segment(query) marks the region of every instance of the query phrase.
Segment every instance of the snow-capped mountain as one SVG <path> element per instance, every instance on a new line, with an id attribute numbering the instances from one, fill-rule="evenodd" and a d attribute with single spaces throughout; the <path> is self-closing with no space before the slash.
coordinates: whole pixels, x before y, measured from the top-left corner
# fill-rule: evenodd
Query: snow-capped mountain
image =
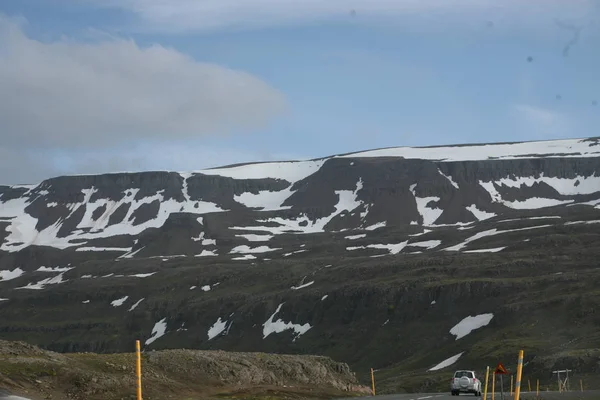
<path id="1" fill-rule="evenodd" d="M 598 279 L 597 258 L 600 254 L 600 138 L 535 142 L 414 148 L 400 147 L 339 155 L 315 160 L 247 164 L 190 172 L 152 172 L 60 177 L 29 186 L 0 186 L 0 339 L 26 339 L 58 351 L 126 351 L 134 338 L 142 338 L 149 348 L 184 347 L 317 353 L 334 356 L 360 369 L 370 367 L 426 371 L 446 359 L 481 360 L 493 352 L 487 335 L 521 335 L 536 337 L 540 330 L 554 329 L 537 350 L 546 351 L 567 340 L 564 332 L 553 328 L 556 323 L 577 323 L 581 347 L 592 337 L 596 299 L 593 282 Z M 486 324 L 468 330 L 452 328 L 471 315 L 485 316 Z M 566 310 L 559 307 L 562 297 L 572 288 L 581 297 Z M 413 360 L 409 367 L 397 367 L 407 358 Z M 525 329 L 530 314 L 538 321 Z M 353 350 L 360 342 L 364 351 Z"/>
<path id="2" fill-rule="evenodd" d="M 251 253 L 257 242 L 270 243 L 272 237 L 288 234 L 301 235 L 328 232 L 347 232 L 346 236 L 357 237 L 381 228 L 404 227 L 407 233 L 422 233 L 436 228 L 452 226 L 473 230 L 480 221 L 535 217 L 541 212 L 553 214 L 568 212 L 570 207 L 600 209 L 600 141 L 595 139 L 507 144 L 419 148 L 394 148 L 362 152 L 309 161 L 262 163 L 212 169 L 189 173 L 159 172 L 62 177 L 43 181 L 40 185 L 0 187 L 0 251 L 17 252 L 33 245 L 87 252 L 108 252 L 117 257 L 134 257 L 172 255 L 172 247 L 140 240 L 173 229 L 190 231 L 188 237 L 179 237 L 177 250 L 185 255 L 202 255 Z M 220 239 L 225 239 L 225 249 L 219 246 Z M 282 253 L 299 249 L 281 248 Z M 438 248 L 455 243 L 439 243 Z"/>

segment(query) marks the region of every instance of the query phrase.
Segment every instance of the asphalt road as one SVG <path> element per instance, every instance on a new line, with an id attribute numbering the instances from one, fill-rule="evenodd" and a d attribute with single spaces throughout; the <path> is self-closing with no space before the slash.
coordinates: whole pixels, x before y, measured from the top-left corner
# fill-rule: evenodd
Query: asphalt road
<path id="1" fill-rule="evenodd" d="M 0 389 L 0 400 L 31 400 L 26 398 L 14 395 L 9 391 L 5 389 L 1 388 Z"/>
<path id="2" fill-rule="evenodd" d="M 586 399 L 595 400 L 600 399 L 600 391 L 586 391 L 584 392 L 576 391 L 575 391 L 561 393 L 557 392 L 540 392 L 539 400 L 575 400 Z M 413 393 L 411 394 L 383 395 L 376 396 L 377 400 L 444 400 L 457 399 L 449 393 Z M 536 399 L 536 393 L 522 392 L 520 398 L 522 400 L 532 400 Z M 459 397 L 468 398 L 480 399 L 482 398 L 471 395 L 463 394 Z M 504 393 L 504 400 L 512 400 L 512 396 L 508 393 Z M 501 395 L 499 392 L 494 395 L 494 400 L 501 400 Z M 488 392 L 488 400 L 491 400 L 491 394 Z"/>

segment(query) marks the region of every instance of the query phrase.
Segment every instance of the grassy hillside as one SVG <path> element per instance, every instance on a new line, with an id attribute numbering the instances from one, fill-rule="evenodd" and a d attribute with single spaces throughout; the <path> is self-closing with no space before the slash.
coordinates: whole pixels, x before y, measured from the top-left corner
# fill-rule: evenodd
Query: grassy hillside
<path id="1" fill-rule="evenodd" d="M 142 359 L 144 400 L 161 399 L 187 400 L 200 399 L 320 399 L 355 395 L 369 390 L 358 385 L 356 378 L 347 365 L 335 362 L 325 357 L 276 355 L 261 353 L 231 353 L 219 351 L 169 350 L 144 353 Z M 62 399 L 111 400 L 135 398 L 135 355 L 130 353 L 116 354 L 104 354 L 82 353 L 60 354 L 43 350 L 21 342 L 0 341 L 0 388 L 5 388 L 34 400 L 55 398 Z"/>

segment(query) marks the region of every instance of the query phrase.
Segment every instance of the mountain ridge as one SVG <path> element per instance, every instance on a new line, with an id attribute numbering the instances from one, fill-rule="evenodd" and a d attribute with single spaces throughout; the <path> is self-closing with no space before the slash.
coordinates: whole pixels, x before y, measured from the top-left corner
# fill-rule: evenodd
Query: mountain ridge
<path id="1" fill-rule="evenodd" d="M 585 352 L 593 350 L 600 324 L 597 261 L 600 249 L 600 138 L 505 144 L 474 147 L 400 148 L 367 151 L 307 161 L 256 163 L 184 173 L 159 171 L 56 177 L 28 187 L 0 186 L 0 339 L 27 341 L 55 351 L 125 352 L 132 340 L 142 339 L 146 349 L 186 348 L 321 354 L 350 364 L 367 383 L 369 368 L 381 369 L 384 391 L 419 390 L 445 384 L 447 369 L 429 371 L 442 361 L 460 353 L 454 367 L 481 368 L 480 362 L 494 363 L 524 348 L 541 380 L 549 367 L 580 369 L 582 373 L 592 373 L 599 368 Z M 464 318 L 492 314 L 492 319 L 458 339 L 451 332 Z"/>

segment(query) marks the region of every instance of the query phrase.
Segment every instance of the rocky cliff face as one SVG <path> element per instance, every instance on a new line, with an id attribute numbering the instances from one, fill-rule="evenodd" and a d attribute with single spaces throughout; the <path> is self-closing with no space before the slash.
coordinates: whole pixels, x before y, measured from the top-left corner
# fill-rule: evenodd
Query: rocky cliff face
<path id="1" fill-rule="evenodd" d="M 155 172 L 54 178 L 29 187 L 0 187 L 0 318 L 0 338 L 24 339 L 57 351 L 124 351 L 139 337 L 148 349 L 186 348 L 326 354 L 366 372 L 371 366 L 389 374 L 389 390 L 405 387 L 396 379 L 398 371 L 426 371 L 445 359 L 457 355 L 466 367 L 514 354 L 522 346 L 539 359 L 551 352 L 587 349 L 597 339 L 600 325 L 597 290 L 600 232 L 600 139 L 430 148 L 398 148 L 343 155 L 312 161 L 252 164 L 187 173 Z"/>

